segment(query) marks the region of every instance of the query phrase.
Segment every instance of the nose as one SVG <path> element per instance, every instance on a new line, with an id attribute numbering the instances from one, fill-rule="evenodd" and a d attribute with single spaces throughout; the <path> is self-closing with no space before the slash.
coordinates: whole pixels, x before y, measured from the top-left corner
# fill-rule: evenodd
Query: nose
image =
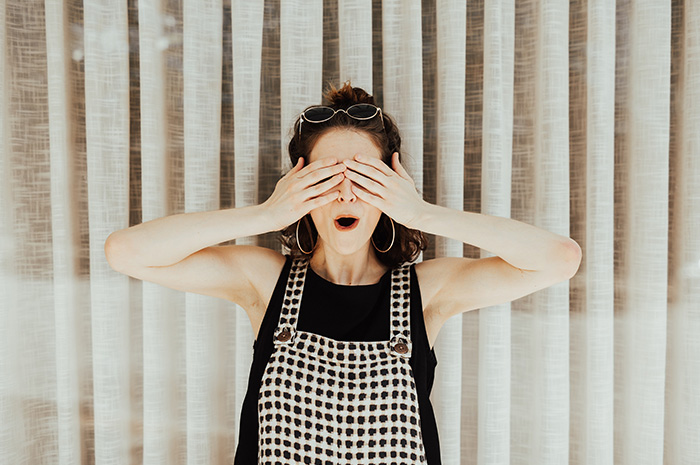
<path id="1" fill-rule="evenodd" d="M 349 179 L 345 178 L 339 185 L 339 196 L 338 200 L 341 202 L 353 203 L 356 201 L 356 197 L 351 188 L 352 183 Z"/>

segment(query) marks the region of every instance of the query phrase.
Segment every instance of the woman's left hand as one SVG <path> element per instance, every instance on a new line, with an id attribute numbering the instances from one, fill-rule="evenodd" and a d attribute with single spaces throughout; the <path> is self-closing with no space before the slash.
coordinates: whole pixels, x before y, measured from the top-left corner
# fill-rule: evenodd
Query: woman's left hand
<path id="1" fill-rule="evenodd" d="M 345 172 L 345 177 L 352 181 L 352 192 L 361 200 L 379 209 L 398 223 L 413 229 L 419 229 L 419 218 L 428 205 L 421 197 L 417 191 L 413 180 L 399 162 L 399 155 L 395 152 L 392 156 L 392 162 L 393 170 L 379 159 L 359 154 L 352 159 L 342 160 L 348 168 Z"/>

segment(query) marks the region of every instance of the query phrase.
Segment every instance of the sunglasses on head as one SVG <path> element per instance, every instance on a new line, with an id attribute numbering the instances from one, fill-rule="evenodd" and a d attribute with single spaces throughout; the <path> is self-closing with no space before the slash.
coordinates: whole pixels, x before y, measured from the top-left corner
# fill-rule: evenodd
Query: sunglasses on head
<path id="1" fill-rule="evenodd" d="M 299 134 L 301 134 L 301 128 L 304 121 L 311 123 L 322 123 L 330 120 L 339 112 L 345 113 L 353 119 L 363 121 L 373 119 L 378 113 L 381 118 L 382 125 L 384 128 L 383 118 L 381 108 L 375 106 L 371 104 L 366 104 L 356 104 L 351 106 L 346 109 L 340 109 L 336 110 L 327 106 L 314 106 L 307 109 L 301 114 L 299 129 Z"/>

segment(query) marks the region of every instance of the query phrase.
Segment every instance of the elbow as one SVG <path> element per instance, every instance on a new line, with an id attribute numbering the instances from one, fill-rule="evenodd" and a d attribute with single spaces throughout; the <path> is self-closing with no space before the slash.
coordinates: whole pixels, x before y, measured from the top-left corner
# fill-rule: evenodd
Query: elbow
<path id="1" fill-rule="evenodd" d="M 121 235 L 119 230 L 110 234 L 106 240 L 104 246 L 104 251 L 106 259 L 112 269 L 118 272 L 126 274 L 126 265 L 128 262 L 128 257 L 129 255 L 127 242 L 122 234 Z"/>
<path id="2" fill-rule="evenodd" d="M 582 258 L 582 250 L 578 243 L 572 239 L 568 238 L 560 243 L 557 253 L 557 260 L 559 273 L 558 273 L 562 281 L 571 279 L 578 272 Z"/>

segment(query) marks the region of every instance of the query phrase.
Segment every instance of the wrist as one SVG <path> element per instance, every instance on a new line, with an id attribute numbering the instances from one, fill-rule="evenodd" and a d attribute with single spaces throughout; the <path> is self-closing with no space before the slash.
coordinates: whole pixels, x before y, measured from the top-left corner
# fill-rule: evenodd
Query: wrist
<path id="1" fill-rule="evenodd" d="M 425 200 L 421 200 L 416 209 L 414 217 L 405 226 L 411 229 L 426 231 L 435 215 L 437 206 L 429 203 Z"/>
<path id="2" fill-rule="evenodd" d="M 278 221 L 279 217 L 264 203 L 250 207 L 256 222 L 262 229 L 261 233 L 267 233 L 282 230 L 287 225 L 280 225 Z"/>

